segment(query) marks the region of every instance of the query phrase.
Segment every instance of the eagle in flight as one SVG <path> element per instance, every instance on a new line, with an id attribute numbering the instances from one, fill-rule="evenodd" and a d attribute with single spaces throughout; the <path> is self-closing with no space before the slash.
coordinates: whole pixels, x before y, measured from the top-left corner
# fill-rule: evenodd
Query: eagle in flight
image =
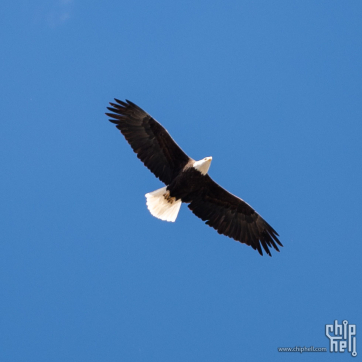
<path id="1" fill-rule="evenodd" d="M 263 255 L 262 247 L 270 257 L 270 247 L 279 251 L 277 244 L 283 246 L 278 239 L 278 233 L 246 202 L 222 188 L 207 174 L 213 157 L 206 157 L 202 160 L 196 161 L 188 156 L 175 142 L 165 128 L 147 113 L 135 104 L 127 100 L 125 102 L 115 99 L 115 103 L 111 102 L 107 108 L 111 113 L 105 113 L 121 132 L 144 165 L 160 179 L 166 186 L 158 190 L 146 194 L 146 204 L 151 214 L 159 219 L 172 222 L 176 220 L 182 202 L 186 203 L 191 211 L 219 233 L 227 236 L 247 245 L 249 245 Z"/>

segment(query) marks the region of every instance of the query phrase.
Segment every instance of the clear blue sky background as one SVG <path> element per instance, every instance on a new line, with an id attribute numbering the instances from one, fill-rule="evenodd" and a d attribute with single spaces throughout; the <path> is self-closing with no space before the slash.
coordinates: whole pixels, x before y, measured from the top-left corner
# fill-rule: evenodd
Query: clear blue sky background
<path id="1" fill-rule="evenodd" d="M 358 1 L 149 1 L 19 0 L 0 4 L 0 128 L 1 186 L 0 298 L 0 361 L 265 361 L 270 360 L 337 361 L 351 358 L 349 354 L 311 353 L 304 355 L 277 352 L 277 347 L 311 346 L 328 348 L 329 342 L 324 333 L 325 325 L 345 319 L 362 329 L 361 301 L 362 107 L 362 3 Z M 185 151 L 195 159 L 214 156 L 209 174 L 228 190 L 246 200 L 279 232 L 284 248 L 270 258 L 217 233 L 202 223 L 183 205 L 176 223 L 165 223 L 151 216 L 146 208 L 144 194 L 163 186 L 141 163 L 121 135 L 104 114 L 107 104 L 115 97 L 134 101 L 162 123 Z M 362 336 L 356 339 L 361 354 Z"/>

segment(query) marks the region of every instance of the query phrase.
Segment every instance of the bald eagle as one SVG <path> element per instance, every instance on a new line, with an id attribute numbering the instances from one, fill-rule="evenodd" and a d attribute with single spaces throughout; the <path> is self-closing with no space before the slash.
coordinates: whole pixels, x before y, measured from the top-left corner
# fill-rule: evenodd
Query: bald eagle
<path id="1" fill-rule="evenodd" d="M 220 186 L 207 174 L 213 157 L 206 157 L 202 160 L 196 161 L 188 156 L 175 142 L 165 128 L 147 113 L 135 104 L 127 100 L 125 102 L 115 99 L 115 103 L 110 102 L 111 107 L 106 108 L 113 113 L 105 113 L 121 132 L 144 165 L 160 179 L 166 186 L 158 190 L 146 194 L 146 204 L 151 214 L 157 218 L 172 222 L 176 220 L 182 202 L 187 203 L 191 211 L 219 233 L 251 246 L 263 256 L 262 246 L 269 256 L 271 256 L 269 247 L 279 251 L 277 244 L 283 246 L 278 239 L 278 233 L 246 202 L 230 193 Z"/>

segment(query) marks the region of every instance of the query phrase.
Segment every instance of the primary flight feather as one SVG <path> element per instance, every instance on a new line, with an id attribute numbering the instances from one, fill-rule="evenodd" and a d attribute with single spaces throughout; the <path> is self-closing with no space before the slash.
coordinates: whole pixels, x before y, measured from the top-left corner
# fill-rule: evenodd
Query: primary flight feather
<path id="1" fill-rule="evenodd" d="M 106 107 L 113 113 L 105 113 L 111 118 L 110 122 L 114 123 L 124 136 L 138 157 L 150 171 L 154 173 L 166 186 L 153 192 L 146 194 L 147 206 L 152 215 L 162 220 L 175 222 L 182 202 L 187 203 L 190 210 L 198 217 L 222 234 L 249 245 L 263 255 L 262 248 L 271 256 L 269 247 L 279 251 L 277 244 L 283 246 L 278 239 L 278 233 L 250 206 L 246 202 L 230 193 L 213 181 L 207 173 L 211 163 L 212 157 L 207 157 L 199 161 L 193 160 L 177 145 L 165 128 L 147 113 L 135 104 L 127 100 L 125 102 L 115 99 L 115 103 L 110 103 L 111 107 Z"/>

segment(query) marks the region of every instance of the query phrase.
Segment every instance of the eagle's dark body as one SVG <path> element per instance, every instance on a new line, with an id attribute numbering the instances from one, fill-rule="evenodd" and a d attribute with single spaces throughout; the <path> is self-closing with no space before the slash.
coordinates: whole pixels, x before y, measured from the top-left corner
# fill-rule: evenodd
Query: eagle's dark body
<path id="1" fill-rule="evenodd" d="M 170 192 L 170 196 L 174 197 L 181 200 L 186 203 L 190 203 L 196 197 L 198 193 L 202 191 L 203 180 L 205 176 L 193 167 L 194 160 L 190 160 L 185 166 L 172 181 L 167 187 Z"/>
<path id="2" fill-rule="evenodd" d="M 270 254 L 269 246 L 279 251 L 277 244 L 282 246 L 277 237 L 277 232 L 250 206 L 244 201 L 228 192 L 212 180 L 208 174 L 203 174 L 194 167 L 195 161 L 184 153 L 163 127 L 147 113 L 130 101 L 123 102 L 116 99 L 116 103 L 110 103 L 112 107 L 107 107 L 112 113 L 107 113 L 111 122 L 115 123 L 141 161 L 163 182 L 167 185 L 169 196 L 188 204 L 188 206 L 193 213 L 219 232 L 236 240 L 251 246 L 262 254 L 262 246 L 269 256 Z"/>

